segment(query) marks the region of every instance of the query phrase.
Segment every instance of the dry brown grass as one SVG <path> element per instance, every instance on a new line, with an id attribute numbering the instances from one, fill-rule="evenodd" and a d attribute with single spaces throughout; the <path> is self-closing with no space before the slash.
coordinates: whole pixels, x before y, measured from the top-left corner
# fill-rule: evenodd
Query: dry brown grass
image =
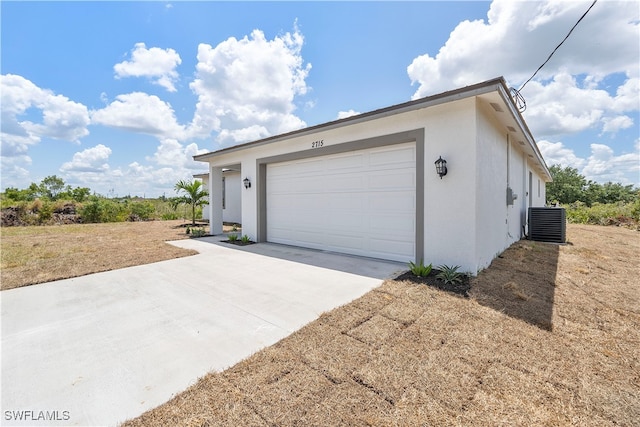
<path id="1" fill-rule="evenodd" d="M 471 300 L 407 282 L 387 281 L 382 286 L 350 304 L 335 309 L 280 342 L 219 373 L 211 373 L 167 403 L 128 422 L 126 426 L 173 425 L 196 426 L 323 426 L 520 425 L 631 426 L 640 424 L 640 286 L 639 275 L 640 234 L 630 229 L 569 225 L 568 236 L 572 244 L 561 246 L 523 241 L 515 244 L 474 280 Z"/>
<path id="2" fill-rule="evenodd" d="M 1 289 L 6 290 L 18 287 L 78 276 L 191 255 L 196 252 L 169 245 L 164 241 L 188 238 L 182 220 L 172 221 L 133 222 L 97 224 L 77 224 L 54 226 L 1 227 Z"/>

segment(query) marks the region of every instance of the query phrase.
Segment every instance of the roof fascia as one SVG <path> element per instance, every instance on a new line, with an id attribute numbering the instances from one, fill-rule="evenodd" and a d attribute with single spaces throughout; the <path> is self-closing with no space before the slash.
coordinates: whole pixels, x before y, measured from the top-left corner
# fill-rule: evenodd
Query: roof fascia
<path id="1" fill-rule="evenodd" d="M 498 91 L 504 102 L 508 108 L 511 115 L 520 128 L 523 132 L 526 139 L 544 170 L 550 180 L 552 180 L 551 174 L 533 136 L 530 131 L 520 112 L 513 101 L 505 82 L 502 82 Z"/>
<path id="2" fill-rule="evenodd" d="M 211 152 L 193 156 L 194 161 L 208 162 L 209 159 L 222 154 L 226 154 L 264 145 L 292 138 L 316 133 L 320 131 L 332 130 L 338 128 L 412 111 L 472 97 L 498 90 L 506 85 L 503 76 L 490 80 L 462 88 L 388 107 L 346 118 L 317 125 L 251 142 L 245 143 Z"/>

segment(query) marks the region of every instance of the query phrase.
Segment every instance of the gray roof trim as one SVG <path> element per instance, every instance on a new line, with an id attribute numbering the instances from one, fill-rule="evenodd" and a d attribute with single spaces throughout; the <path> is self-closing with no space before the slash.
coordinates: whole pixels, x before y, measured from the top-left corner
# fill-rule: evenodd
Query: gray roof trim
<path id="1" fill-rule="evenodd" d="M 541 153 L 534 138 L 527 125 L 522 115 L 511 98 L 510 92 L 505 83 L 499 88 L 499 92 L 503 100 L 509 109 L 510 114 L 523 132 L 526 139 L 535 154 L 537 159 L 542 166 L 550 181 L 552 178 L 551 174 Z"/>
<path id="2" fill-rule="evenodd" d="M 467 98 L 502 89 L 508 92 L 504 77 L 499 77 L 484 82 L 407 102 L 345 118 L 285 133 L 246 143 L 241 144 L 211 152 L 193 156 L 193 160 L 207 162 L 211 158 L 221 154 L 225 154 L 295 137 L 315 133 L 321 130 L 328 130 L 385 117 L 432 106 Z M 530 144 L 533 140 L 526 125 L 524 127 L 527 138 L 531 137 Z M 507 96 L 506 104 L 512 107 L 513 102 Z M 516 119 L 518 123 L 525 123 L 521 116 L 517 113 L 520 120 Z"/>

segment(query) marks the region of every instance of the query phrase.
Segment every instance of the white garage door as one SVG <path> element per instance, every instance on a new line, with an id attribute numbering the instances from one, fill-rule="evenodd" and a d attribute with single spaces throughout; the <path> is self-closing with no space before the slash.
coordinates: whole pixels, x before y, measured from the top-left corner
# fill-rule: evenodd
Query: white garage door
<path id="1" fill-rule="evenodd" d="M 415 200 L 416 196 L 415 143 L 408 143 L 267 165 L 267 240 L 272 242 L 405 262 L 413 260 L 415 255 Z"/>

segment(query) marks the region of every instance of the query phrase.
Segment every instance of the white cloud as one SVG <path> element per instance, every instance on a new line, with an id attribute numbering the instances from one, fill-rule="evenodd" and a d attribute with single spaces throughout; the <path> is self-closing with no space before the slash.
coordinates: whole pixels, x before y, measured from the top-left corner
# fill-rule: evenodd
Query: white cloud
<path id="1" fill-rule="evenodd" d="M 102 195 L 124 196 L 128 195 L 137 196 L 156 197 L 165 194 L 169 197 L 174 195 L 173 186 L 180 179 L 191 180 L 194 174 L 207 172 L 206 164 L 192 161 L 192 156 L 207 151 L 199 149 L 196 144 L 182 145 L 177 140 L 162 140 L 156 150 L 155 154 L 146 158 L 147 164 L 134 161 L 125 166 L 119 167 L 111 167 L 108 162 L 112 150 L 102 144 L 74 154 L 72 161 L 66 163 L 60 168 L 65 181 L 71 185 L 85 186 Z"/>
<path id="2" fill-rule="evenodd" d="M 25 188 L 25 183 L 28 183 L 32 181 L 29 170 L 25 167 L 31 166 L 32 160 L 28 155 L 18 155 L 9 157 L 2 155 L 0 158 L 0 168 L 2 172 L 2 176 L 1 183 L 4 190 L 8 187 Z"/>
<path id="3" fill-rule="evenodd" d="M 219 132 L 218 141 L 224 143 L 235 143 L 302 128 L 306 124 L 293 113 L 296 108 L 294 97 L 306 94 L 308 89 L 305 80 L 311 68 L 310 64 L 304 65 L 301 53 L 304 38 L 297 28 L 292 32 L 267 40 L 262 30 L 254 30 L 249 37 L 238 40 L 232 37 L 214 47 L 207 44 L 199 44 L 197 57 L 196 78 L 190 85 L 198 100 L 193 121 L 190 127 L 190 135 L 196 137 L 208 137 L 213 130 Z"/>
<path id="4" fill-rule="evenodd" d="M 175 139 L 163 139 L 157 149 L 153 156 L 146 159 L 154 162 L 160 166 L 169 166 L 177 170 L 182 170 L 181 174 L 187 173 L 183 170 L 202 169 L 202 165 L 193 161 L 193 156 L 204 153 L 208 150 L 199 149 L 196 143 L 192 143 L 184 146 Z"/>
<path id="5" fill-rule="evenodd" d="M 623 116 L 618 116 L 610 118 L 606 117 L 603 120 L 604 123 L 603 128 L 603 132 L 609 132 L 614 134 L 618 131 L 624 129 L 630 128 L 633 124 L 633 119 L 625 115 L 621 115 Z"/>
<path id="6" fill-rule="evenodd" d="M 591 153 L 584 168 L 582 170 L 582 174 L 589 179 L 599 182 L 620 182 L 624 184 L 633 184 L 637 186 L 640 182 L 640 152 L 636 144 L 636 152 L 627 154 L 615 155 L 613 150 L 608 146 L 601 144 L 590 144 Z"/>
<path id="7" fill-rule="evenodd" d="M 502 75 L 514 83 L 523 83 L 544 61 L 588 7 L 589 2 L 527 1 L 493 0 L 486 20 L 463 21 L 452 31 L 448 40 L 435 56 L 424 54 L 414 59 L 407 69 L 411 81 L 420 85 L 414 95 L 414 99 L 478 82 Z M 636 2 L 600 2 L 593 8 L 536 78 L 548 79 L 562 71 L 573 75 L 584 74 L 600 77 L 621 71 L 631 77 L 638 77 L 638 33 L 639 11 Z M 594 38 L 604 27 L 616 30 L 607 32 L 607 36 Z"/>
<path id="8" fill-rule="evenodd" d="M 184 131 L 184 127 L 178 124 L 173 110 L 171 106 L 156 96 L 140 92 L 135 92 L 128 94 L 118 95 L 115 101 L 102 109 L 91 112 L 91 120 L 93 124 L 98 124 L 140 133 L 148 134 L 164 138 L 182 138 Z"/>
<path id="9" fill-rule="evenodd" d="M 577 169 L 581 169 L 585 163 L 585 159 L 577 157 L 572 149 L 568 148 L 561 142 L 552 142 L 545 140 L 540 140 L 537 144 L 546 162 L 549 166 L 554 165 L 570 166 Z"/>
<path id="10" fill-rule="evenodd" d="M 351 109 L 347 111 L 339 111 L 337 117 L 337 119 L 342 119 L 360 114 L 360 112 L 357 112 L 352 109 Z"/>
<path id="11" fill-rule="evenodd" d="M 178 53 L 173 49 L 163 49 L 156 47 L 147 49 L 144 43 L 136 43 L 131 52 L 131 60 L 119 63 L 114 66 L 116 78 L 131 77 L 146 77 L 151 79 L 152 83 L 159 85 L 171 92 L 176 92 L 175 84 L 179 76 L 175 68 L 183 62 Z"/>
<path id="12" fill-rule="evenodd" d="M 61 95 L 55 95 L 52 91 L 40 88 L 21 76 L 8 74 L 0 76 L 0 87 L 2 111 L 2 134 L 3 156 L 14 154 L 24 154 L 30 145 L 36 144 L 44 137 L 78 142 L 80 138 L 88 135 L 89 116 L 87 108 L 83 105 L 72 101 Z M 32 109 L 38 110 L 41 115 L 41 121 L 36 121 L 32 116 L 31 120 L 24 118 Z"/>
<path id="13" fill-rule="evenodd" d="M 601 2 L 596 4 L 552 58 L 538 74 L 522 91 L 528 107 L 524 115 L 533 133 L 541 139 L 590 130 L 613 134 L 633 125 L 633 120 L 624 112 L 638 112 L 640 100 L 638 56 L 640 12 L 634 2 Z M 436 55 L 424 54 L 414 59 L 407 69 L 413 84 L 419 84 L 413 99 L 504 75 L 512 86 L 520 87 L 544 61 L 588 7 L 590 2 L 527 1 L 493 0 L 486 20 L 464 21 L 458 25 Z M 626 76 L 624 83 L 617 87 L 609 87 L 611 80 L 605 81 L 604 77 L 612 75 Z M 603 28 L 616 28 L 604 37 L 593 38 Z"/>
<path id="14" fill-rule="evenodd" d="M 60 168 L 61 172 L 87 172 L 100 173 L 107 172 L 109 169 L 108 159 L 112 152 L 110 148 L 98 143 L 97 146 L 83 150 L 74 154 L 72 161 L 64 163 Z"/>
<path id="15" fill-rule="evenodd" d="M 568 148 L 561 142 L 552 142 L 544 140 L 537 143 L 540 150 L 549 166 L 554 165 L 570 166 L 576 169 L 589 180 L 602 183 L 611 181 L 640 186 L 640 141 L 636 141 L 634 152 L 615 155 L 613 148 L 603 144 L 590 144 L 591 154 L 586 158 L 578 157 L 572 149 Z"/>
<path id="16" fill-rule="evenodd" d="M 640 110 L 640 78 L 634 77 L 625 81 L 625 83 L 618 88 L 617 91 L 614 104 L 612 109 L 616 112 L 635 111 Z"/>
<path id="17" fill-rule="evenodd" d="M 601 129 L 603 133 L 615 133 L 619 130 L 627 128 L 633 125 L 633 119 L 621 113 L 632 111 L 638 111 L 638 102 L 639 92 L 634 93 L 636 101 L 632 100 L 633 96 L 632 91 L 638 89 L 637 78 L 629 78 L 619 87 L 615 96 L 610 95 L 606 90 L 595 87 L 592 83 L 592 79 L 587 79 L 583 85 L 579 85 L 574 77 L 564 72 L 559 72 L 552 81 L 544 85 L 536 81 L 530 82 L 526 88 L 527 110 L 523 113 L 534 134 L 543 137 L 579 132 L 590 129 Z"/>

